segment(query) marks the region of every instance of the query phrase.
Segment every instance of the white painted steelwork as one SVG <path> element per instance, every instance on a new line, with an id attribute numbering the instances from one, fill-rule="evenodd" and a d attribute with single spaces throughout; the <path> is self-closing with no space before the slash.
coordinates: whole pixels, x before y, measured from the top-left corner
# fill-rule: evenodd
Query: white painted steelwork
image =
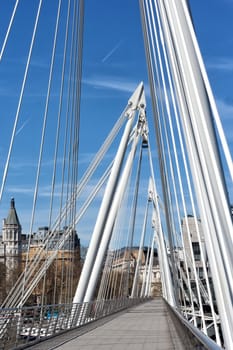
<path id="1" fill-rule="evenodd" d="M 171 213 L 173 212 L 169 185 L 166 180 L 168 175 L 166 166 L 164 144 L 163 145 L 161 126 L 163 122 L 164 114 L 163 107 L 159 107 L 160 85 L 160 80 L 164 80 L 163 73 L 159 74 L 157 60 L 161 60 L 154 47 L 156 34 L 154 27 L 159 26 L 161 45 L 164 51 L 165 62 L 169 64 L 172 80 L 176 95 L 176 103 L 178 107 L 190 167 L 202 224 L 207 252 L 222 326 L 225 348 L 233 349 L 233 307 L 232 303 L 233 287 L 233 235 L 232 220 L 230 212 L 230 205 L 216 135 L 216 130 L 220 137 L 230 172 L 232 176 L 232 161 L 224 137 L 208 79 L 206 74 L 190 16 L 188 4 L 186 0 L 146 0 L 140 2 L 143 22 L 144 36 L 150 81 L 157 136 L 160 163 L 167 224 L 168 237 L 171 233 L 175 235 Z M 155 11 L 158 18 L 158 25 L 154 23 L 154 15 Z M 173 246 L 173 241 L 169 238 L 169 244 Z M 177 278 L 173 268 L 173 278 Z M 216 129 L 213 121 L 213 115 L 216 123 Z M 200 292 L 198 287 L 200 301 Z"/>
<path id="2" fill-rule="evenodd" d="M 89 246 L 87 254 L 78 285 L 73 301 L 75 303 L 83 301 L 85 296 L 86 291 L 95 260 L 102 237 L 105 224 L 111 204 L 120 172 L 129 138 L 131 133 L 135 115 L 138 109 L 140 104 L 145 102 L 142 99 L 143 88 L 143 84 L 141 82 L 129 100 L 128 109 L 126 116 L 128 120 L 115 158 L 109 179 L 99 211 L 95 226 Z"/>

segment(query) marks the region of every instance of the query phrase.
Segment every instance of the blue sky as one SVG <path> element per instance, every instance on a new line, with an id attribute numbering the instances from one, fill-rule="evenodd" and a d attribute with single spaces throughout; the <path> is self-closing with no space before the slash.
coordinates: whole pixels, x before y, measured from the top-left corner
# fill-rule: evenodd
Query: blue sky
<path id="1" fill-rule="evenodd" d="M 147 74 L 138 2 L 137 0 L 85 0 L 82 97 L 81 110 L 80 159 L 82 164 L 80 170 L 98 149 L 122 111 L 133 91 L 140 81 L 144 81 L 147 94 L 148 114 L 152 146 L 155 150 Z M 32 175 L 35 171 L 35 159 L 37 151 L 36 137 L 34 132 L 41 127 L 40 111 L 42 103 L 40 99 L 46 90 L 46 81 L 43 77 L 44 73 L 48 73 L 48 52 L 51 46 L 51 36 L 50 29 L 54 23 L 57 1 L 45 1 L 42 11 L 41 27 L 33 54 L 31 74 L 26 91 L 24 105 L 18 123 L 16 140 L 12 154 L 13 160 L 11 164 L 5 192 L 0 207 L 0 218 L 6 217 L 11 196 L 15 197 L 17 208 L 24 232 L 28 230 L 28 219 L 31 212 L 30 207 L 33 189 Z M 199 44 L 201 49 L 228 141 L 232 153 L 233 145 L 233 38 L 233 0 L 209 0 L 203 1 L 191 0 L 190 3 Z M 21 0 L 16 15 L 6 48 L 0 64 L 0 116 L 2 123 L 0 134 L 0 165 L 1 175 L 9 141 L 9 134 L 12 127 L 12 121 L 15 114 L 26 58 L 33 22 L 38 1 L 34 0 Z M 14 4 L 14 0 L 2 1 L 0 3 L 0 47 L 1 47 Z M 44 199 L 48 198 L 48 186 L 45 173 L 43 179 L 42 188 L 44 192 Z M 47 225 L 44 219 L 47 209 L 42 207 L 39 216 L 41 220 L 37 225 Z M 47 161 L 48 169 L 52 161 L 48 155 Z M 56 88 L 52 91 L 56 95 Z"/>

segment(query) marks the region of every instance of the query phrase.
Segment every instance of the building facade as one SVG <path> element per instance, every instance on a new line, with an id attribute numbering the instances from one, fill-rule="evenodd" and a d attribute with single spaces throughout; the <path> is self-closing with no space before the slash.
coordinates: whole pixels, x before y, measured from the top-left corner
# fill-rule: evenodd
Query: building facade
<path id="1" fill-rule="evenodd" d="M 201 279 L 203 278 L 203 262 L 207 267 L 207 256 L 204 238 L 202 226 L 200 219 L 198 219 L 191 215 L 189 215 L 182 219 L 182 225 L 181 223 L 184 246 L 184 250 L 186 254 L 187 263 L 190 273 L 190 279 L 194 279 L 193 269 L 192 256 L 193 254 L 196 269 L 198 277 Z M 203 254 L 203 261 L 201 258 L 201 246 Z M 200 236 L 200 240 L 199 242 L 198 236 Z"/>
<path id="2" fill-rule="evenodd" d="M 74 292 L 73 289 L 76 288 L 81 270 L 80 245 L 80 241 L 76 231 L 67 227 L 54 231 L 51 236 L 51 231 L 48 226 L 39 227 L 37 232 L 33 233 L 29 240 L 29 235 L 22 233 L 22 229 L 16 209 L 14 198 L 11 198 L 8 216 L 3 220 L 2 235 L 0 238 L 0 305 L 14 286 L 19 276 L 27 266 L 28 270 L 30 264 L 34 266 L 35 259 L 40 255 L 40 261 L 34 273 L 37 273 L 46 260 L 49 260 L 51 256 L 55 257 L 46 272 L 46 277 L 41 280 L 37 285 L 30 298 L 29 304 L 39 304 L 42 299 L 42 294 L 44 294 L 43 301 L 47 303 L 61 303 L 66 300 L 71 301 Z M 72 288 L 69 287 L 69 297 L 67 300 L 67 291 L 69 283 L 68 279 L 73 279 Z M 49 241 L 47 247 L 45 247 L 45 241 Z"/>

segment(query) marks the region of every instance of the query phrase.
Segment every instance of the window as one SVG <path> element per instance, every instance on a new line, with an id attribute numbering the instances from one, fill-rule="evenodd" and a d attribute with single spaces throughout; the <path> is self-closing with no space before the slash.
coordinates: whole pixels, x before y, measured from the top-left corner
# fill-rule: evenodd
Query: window
<path id="1" fill-rule="evenodd" d="M 198 274 L 200 279 L 203 279 L 204 277 L 204 272 L 202 267 L 199 267 L 199 274 Z"/>
<path id="2" fill-rule="evenodd" d="M 200 261 L 200 247 L 198 242 L 192 242 L 192 244 L 194 256 L 195 261 Z"/>

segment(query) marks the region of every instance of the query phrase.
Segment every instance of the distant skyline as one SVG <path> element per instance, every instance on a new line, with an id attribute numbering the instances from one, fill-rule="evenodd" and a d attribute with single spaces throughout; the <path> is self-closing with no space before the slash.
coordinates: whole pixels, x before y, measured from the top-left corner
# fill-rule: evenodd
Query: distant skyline
<path id="1" fill-rule="evenodd" d="M 138 1 L 123 0 L 113 1 L 101 0 L 97 1 L 85 0 L 83 63 L 81 112 L 80 157 L 80 174 L 98 149 L 122 111 L 132 93 L 141 80 L 145 83 L 150 131 L 150 137 L 155 158 L 155 144 L 147 73 Z M 37 38 L 42 40 L 46 36 L 47 41 L 36 45 L 32 59 L 32 65 L 35 72 L 34 79 L 26 92 L 25 103 L 26 107 L 22 110 L 16 132 L 16 139 L 10 169 L 2 202 L 0 206 L 0 219 L 6 218 L 11 197 L 15 198 L 17 211 L 24 233 L 28 232 L 30 212 L 28 205 L 32 197 L 34 188 L 31 174 L 35 172 L 36 140 L 34 134 L 34 130 L 39 127 L 38 111 L 41 106 L 40 97 L 45 85 L 43 74 L 48 71 L 48 64 L 46 56 L 46 51 L 51 43 L 50 32 L 50 23 L 54 23 L 55 19 L 54 11 L 59 1 L 47 2 L 43 6 L 43 28 Z M 231 152 L 233 151 L 233 37 L 233 0 L 217 0 L 201 1 L 191 0 L 190 5 L 197 36 Z M 21 1 L 18 6 L 16 15 L 0 65 L 0 117 L 2 121 L 2 127 L 0 133 L 0 172 L 1 178 L 5 159 L 5 153 L 9 143 L 9 136 L 12 120 L 15 114 L 17 100 L 28 48 L 29 38 L 29 29 L 32 30 L 32 26 L 38 1 L 29 2 Z M 6 30 L 15 1 L 5 1 L 0 6 L 0 50 L 2 46 Z M 49 195 L 49 185 L 45 172 L 41 186 L 41 196 L 46 199 Z M 35 227 L 47 225 L 42 218 L 46 217 L 47 209 L 40 207 L 40 213 L 41 223 L 35 223 Z M 44 161 L 49 173 L 53 162 L 49 155 Z M 229 189 L 231 201 L 233 201 L 233 187 L 231 183 Z M 53 93 L 55 98 L 58 91 L 55 87 Z M 80 235 L 81 243 L 84 238 Z"/>

